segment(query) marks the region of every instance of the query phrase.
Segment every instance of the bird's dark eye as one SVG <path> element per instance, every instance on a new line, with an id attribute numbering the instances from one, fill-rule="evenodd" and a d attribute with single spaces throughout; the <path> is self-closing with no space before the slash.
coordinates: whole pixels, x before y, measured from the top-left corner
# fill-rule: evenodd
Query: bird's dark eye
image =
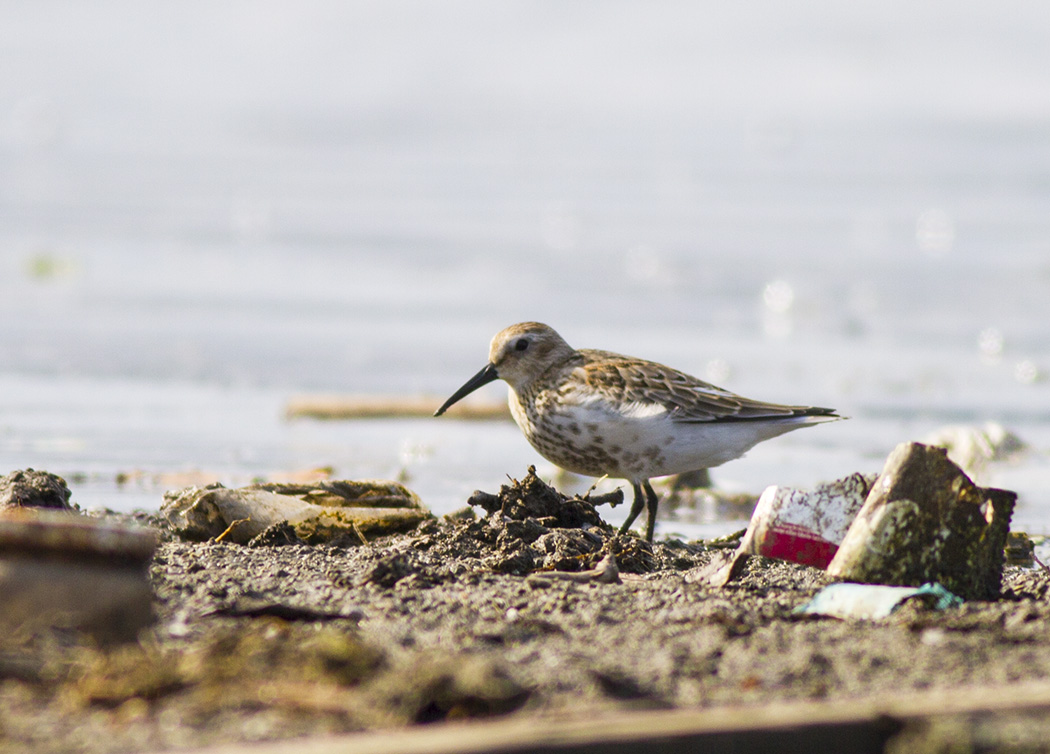
<path id="1" fill-rule="evenodd" d="M 525 338 L 520 338 L 515 344 L 515 350 L 520 352 L 526 350 L 529 345 L 529 341 Z"/>

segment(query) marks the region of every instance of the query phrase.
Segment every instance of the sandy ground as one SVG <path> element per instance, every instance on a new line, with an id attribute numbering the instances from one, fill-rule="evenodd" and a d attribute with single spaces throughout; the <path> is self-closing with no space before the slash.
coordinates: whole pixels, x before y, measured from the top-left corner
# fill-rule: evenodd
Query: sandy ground
<path id="1" fill-rule="evenodd" d="M 579 717 L 621 709 L 705 708 L 789 700 L 860 698 L 901 691 L 1050 679 L 1050 577 L 1040 569 L 1007 568 L 1002 599 L 935 612 L 910 604 L 880 622 L 798 617 L 791 612 L 828 582 L 822 571 L 754 557 L 740 580 L 718 590 L 705 584 L 704 573 L 723 548 L 671 540 L 649 545 L 634 537 L 618 538 L 586 504 L 545 508 L 543 488 L 522 489 L 503 515 L 481 509 L 425 523 L 418 531 L 357 546 L 306 546 L 287 529 L 274 530 L 252 545 L 180 541 L 167 532 L 150 568 L 157 620 L 136 642 L 100 649 L 78 635 L 57 633 L 7 638 L 0 657 L 0 752 L 131 752 L 407 726 L 441 720 L 498 716 Z M 1019 714 L 964 725 L 952 734 L 958 751 L 1050 751 L 1050 724 L 1043 715 Z M 590 570 L 612 551 L 622 570 L 616 583 L 543 578 L 546 572 Z M 938 750 L 934 735 L 911 731 L 897 741 L 898 750 Z M 158 519 L 140 516 L 138 520 L 162 528 Z"/>

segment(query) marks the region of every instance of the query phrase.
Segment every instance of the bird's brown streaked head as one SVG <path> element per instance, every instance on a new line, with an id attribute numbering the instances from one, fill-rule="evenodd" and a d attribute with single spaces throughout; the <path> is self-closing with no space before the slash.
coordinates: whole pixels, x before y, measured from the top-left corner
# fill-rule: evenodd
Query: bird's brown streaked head
<path id="1" fill-rule="evenodd" d="M 489 363 L 450 397 L 434 415 L 439 416 L 455 403 L 482 386 L 496 379 L 503 379 L 517 392 L 544 373 L 551 367 L 571 357 L 575 352 L 553 328 L 539 322 L 525 322 L 510 326 L 498 333 L 490 342 Z"/>

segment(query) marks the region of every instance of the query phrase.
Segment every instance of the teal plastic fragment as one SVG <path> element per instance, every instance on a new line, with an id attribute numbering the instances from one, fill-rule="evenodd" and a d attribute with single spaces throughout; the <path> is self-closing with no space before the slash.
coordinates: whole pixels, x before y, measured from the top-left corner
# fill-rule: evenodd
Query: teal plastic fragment
<path id="1" fill-rule="evenodd" d="M 918 588 L 916 594 L 928 597 L 927 604 L 934 609 L 941 611 L 962 605 L 964 600 L 947 589 L 938 583 L 932 582 L 924 584 Z"/>
<path id="2" fill-rule="evenodd" d="M 825 587 L 807 603 L 793 610 L 795 614 L 821 615 L 840 618 L 878 619 L 887 617 L 905 601 L 914 597 L 921 597 L 929 608 L 941 611 L 963 604 L 963 600 L 937 583 L 928 583 L 918 587 L 911 587 L 845 583 L 838 583 Z"/>

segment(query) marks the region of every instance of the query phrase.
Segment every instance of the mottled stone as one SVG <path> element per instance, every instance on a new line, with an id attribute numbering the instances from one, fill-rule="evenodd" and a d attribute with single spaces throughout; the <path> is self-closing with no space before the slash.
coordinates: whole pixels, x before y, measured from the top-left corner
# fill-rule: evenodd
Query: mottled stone
<path id="1" fill-rule="evenodd" d="M 1004 560 L 1004 548 L 1017 495 L 1010 491 L 977 487 L 947 456 L 945 450 L 916 443 L 902 443 L 891 453 L 882 472 L 827 569 L 830 576 L 839 580 L 907 586 L 936 582 L 965 599 L 994 599 L 999 596 Z"/>

